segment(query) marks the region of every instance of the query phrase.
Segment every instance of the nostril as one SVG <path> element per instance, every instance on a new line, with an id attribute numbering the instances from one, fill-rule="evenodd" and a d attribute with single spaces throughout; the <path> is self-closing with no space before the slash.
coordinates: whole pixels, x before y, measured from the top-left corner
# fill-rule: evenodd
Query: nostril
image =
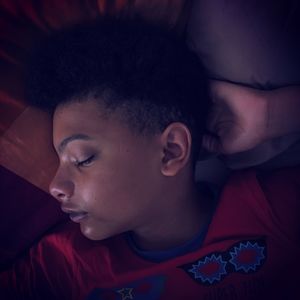
<path id="1" fill-rule="evenodd" d="M 54 196 L 54 198 L 55 198 L 59 201 L 66 201 L 68 198 L 68 196 L 64 193 L 60 191 L 53 191 L 55 192 L 51 192 L 52 196 Z"/>
<path id="2" fill-rule="evenodd" d="M 64 194 L 62 193 L 60 193 L 55 197 L 59 198 L 63 198 L 64 196 Z"/>
<path id="3" fill-rule="evenodd" d="M 54 181 L 50 184 L 49 188 L 50 194 L 59 201 L 66 201 L 72 197 L 74 190 L 74 183 L 70 181 L 62 181 L 56 182 L 58 181 Z"/>
<path id="4" fill-rule="evenodd" d="M 65 195 L 62 191 L 52 187 L 52 188 L 49 189 L 51 195 L 55 198 L 60 201 L 63 200 L 64 196 L 65 198 Z"/>
<path id="5" fill-rule="evenodd" d="M 59 193 L 56 197 L 59 199 L 64 200 L 66 197 L 66 195 L 62 193 Z"/>

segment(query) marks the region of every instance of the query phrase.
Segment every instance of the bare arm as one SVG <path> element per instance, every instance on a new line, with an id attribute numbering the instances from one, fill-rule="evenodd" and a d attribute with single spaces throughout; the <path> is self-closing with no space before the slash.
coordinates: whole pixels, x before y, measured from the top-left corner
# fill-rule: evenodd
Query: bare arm
<path id="1" fill-rule="evenodd" d="M 269 115 L 267 131 L 266 138 L 272 138 L 292 133 L 300 132 L 300 86 L 290 86 L 277 89 L 271 91 L 263 92 L 265 98 L 268 104 Z"/>
<path id="2" fill-rule="evenodd" d="M 253 148 L 269 139 L 292 133 L 300 132 L 300 86 L 292 86 L 266 91 L 259 90 L 239 85 L 214 80 L 211 84 L 211 88 L 214 105 L 212 112 L 208 119 L 208 128 L 212 135 L 208 135 L 203 138 L 203 145 L 208 151 L 226 154 L 230 154 L 249 150 Z"/>

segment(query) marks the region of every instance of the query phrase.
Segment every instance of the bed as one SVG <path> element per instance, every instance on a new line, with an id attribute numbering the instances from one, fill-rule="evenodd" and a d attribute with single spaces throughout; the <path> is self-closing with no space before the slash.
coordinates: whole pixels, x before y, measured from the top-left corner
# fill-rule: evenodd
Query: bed
<path id="1" fill-rule="evenodd" d="M 1 184 L 0 268 L 5 269 L 42 237 L 52 228 L 67 220 L 57 204 L 48 192 L 48 186 L 58 164 L 51 142 L 51 119 L 49 115 L 27 105 L 23 94 L 24 66 L 29 49 L 37 38 L 59 28 L 105 15 L 129 15 L 137 14 L 153 22 L 159 22 L 185 36 L 188 43 L 204 62 L 211 78 L 244 84 L 263 89 L 270 89 L 287 85 L 300 83 L 300 28 L 299 24 L 300 6 L 297 1 L 272 1 L 272 6 L 269 1 L 183 0 L 135 0 L 114 0 L 32 1 L 18 1 L 0 0 L 0 96 L 1 118 L 0 122 L 1 136 L 0 146 Z M 226 157 L 221 161 L 215 157 L 198 163 L 196 175 L 198 180 L 204 180 L 221 185 L 230 170 L 252 166 L 269 167 L 300 162 L 300 136 L 295 134 L 274 140 L 248 152 Z"/>

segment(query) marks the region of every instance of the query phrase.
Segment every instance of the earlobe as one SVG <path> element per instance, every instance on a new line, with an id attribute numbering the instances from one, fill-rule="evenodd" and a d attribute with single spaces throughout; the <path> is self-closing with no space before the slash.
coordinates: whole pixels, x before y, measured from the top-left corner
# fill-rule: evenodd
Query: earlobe
<path id="1" fill-rule="evenodd" d="M 191 135 L 189 129 L 182 123 L 177 122 L 175 123 L 171 123 L 164 131 L 161 137 L 161 141 L 163 145 L 163 153 L 161 169 L 162 174 L 166 176 L 174 176 L 186 165 L 190 158 L 192 140 L 191 142 Z"/>

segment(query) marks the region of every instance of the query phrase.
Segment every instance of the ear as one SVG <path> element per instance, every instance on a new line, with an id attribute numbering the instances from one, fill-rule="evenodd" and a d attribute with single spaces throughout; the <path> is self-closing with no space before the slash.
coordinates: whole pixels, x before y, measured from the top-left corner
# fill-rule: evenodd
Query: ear
<path id="1" fill-rule="evenodd" d="M 166 176 L 174 176 L 186 165 L 190 158 L 191 152 L 192 140 L 190 132 L 188 128 L 182 123 L 178 122 L 174 122 L 169 125 L 164 131 L 161 136 L 161 140 L 163 151 L 161 170 L 162 174 Z"/>

